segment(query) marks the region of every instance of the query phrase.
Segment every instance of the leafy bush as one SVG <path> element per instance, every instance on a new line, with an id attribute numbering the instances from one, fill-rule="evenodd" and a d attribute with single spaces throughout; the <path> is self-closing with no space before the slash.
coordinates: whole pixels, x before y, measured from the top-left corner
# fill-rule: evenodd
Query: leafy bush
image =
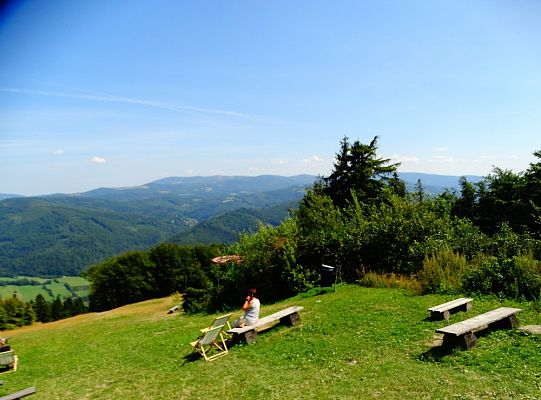
<path id="1" fill-rule="evenodd" d="M 512 298 L 532 300 L 539 300 L 541 293 L 541 262 L 532 258 L 532 256 L 527 255 L 525 256 L 516 256 L 512 258 L 496 257 L 491 257 L 484 260 L 472 270 L 467 273 L 464 282 L 464 288 L 469 291 L 487 294 L 495 294 Z"/>
<path id="2" fill-rule="evenodd" d="M 262 226 L 257 233 L 249 235 L 242 235 L 238 243 L 231 246 L 229 251 L 241 256 L 244 261 L 235 267 L 230 278 L 234 279 L 234 286 L 236 290 L 236 305 L 248 287 L 256 287 L 264 301 L 274 301 L 308 289 L 314 286 L 320 276 L 311 267 L 305 267 L 297 262 L 298 228 L 295 219 L 288 219 L 278 227 Z"/>
<path id="3" fill-rule="evenodd" d="M 35 318 L 35 314 L 31 304 L 23 302 L 15 295 L 4 300 L 0 300 L 0 329 L 12 329 L 16 327 L 20 327 L 26 325 L 31 325 Z"/>
<path id="4" fill-rule="evenodd" d="M 184 297 L 184 301 L 182 305 L 185 312 L 192 312 L 190 313 L 205 311 L 207 310 L 211 300 L 211 292 L 207 289 L 198 289 L 190 287 L 186 289 Z"/>
<path id="5" fill-rule="evenodd" d="M 461 290 L 463 277 L 467 270 L 467 262 L 466 258 L 458 253 L 451 250 L 445 250 L 424 258 L 422 270 L 418 273 L 421 289 L 421 293 L 456 293 Z"/>
<path id="6" fill-rule="evenodd" d="M 392 197 L 389 202 L 369 208 L 366 219 L 368 223 L 366 238 L 360 250 L 364 262 L 372 271 L 383 272 L 394 272 L 409 275 L 418 272 L 421 268 L 423 259 L 427 256 L 448 247 L 452 233 L 452 226 L 450 216 L 440 204 L 444 200 L 436 199 L 430 199 L 423 202 L 412 202 L 399 197 Z"/>

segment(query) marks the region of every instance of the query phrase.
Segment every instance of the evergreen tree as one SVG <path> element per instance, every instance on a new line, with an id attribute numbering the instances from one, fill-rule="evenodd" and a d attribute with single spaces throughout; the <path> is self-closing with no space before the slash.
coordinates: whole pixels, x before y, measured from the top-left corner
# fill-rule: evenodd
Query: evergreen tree
<path id="1" fill-rule="evenodd" d="M 414 191 L 412 194 L 413 198 L 419 203 L 423 203 L 426 200 L 427 196 L 425 189 L 422 183 L 421 179 L 418 179 L 414 187 Z"/>
<path id="2" fill-rule="evenodd" d="M 15 326 L 23 326 L 25 323 L 24 316 L 25 318 L 25 303 L 18 299 L 17 295 L 14 293 L 12 297 L 7 299 L 3 303 L 4 308 L 8 316 L 8 323 Z"/>
<path id="3" fill-rule="evenodd" d="M 8 323 L 9 317 L 2 303 L 4 302 L 0 302 L 0 330 L 3 330 L 9 328 L 9 324 Z"/>
<path id="4" fill-rule="evenodd" d="M 75 297 L 75 299 L 73 302 L 73 315 L 77 315 L 81 314 L 86 313 L 86 307 L 83 301 L 80 297 Z"/>
<path id="5" fill-rule="evenodd" d="M 25 304 L 24 308 L 24 312 L 22 317 L 22 321 L 23 325 L 31 325 L 36 319 L 36 315 L 33 307 L 31 303 L 30 302 Z"/>
<path id="6" fill-rule="evenodd" d="M 63 306 L 62 301 L 59 295 L 58 295 L 53 302 L 51 310 L 51 317 L 53 321 L 59 320 L 63 318 Z"/>
<path id="7" fill-rule="evenodd" d="M 479 195 L 478 188 L 472 183 L 467 180 L 463 175 L 459 180 L 460 192 L 460 198 L 456 202 L 453 207 L 453 213 L 457 216 L 461 218 L 467 218 L 474 221 L 478 219 L 478 201 Z"/>
<path id="8" fill-rule="evenodd" d="M 69 297 L 65 299 L 63 303 L 63 316 L 66 318 L 70 317 L 74 315 L 73 310 L 74 312 L 74 306 L 73 301 L 71 297 Z"/>
<path id="9" fill-rule="evenodd" d="M 51 307 L 47 302 L 42 294 L 38 294 L 35 299 L 35 301 L 33 305 L 36 317 L 36 320 L 43 323 L 51 321 Z"/>
<path id="10" fill-rule="evenodd" d="M 344 136 L 340 143 L 340 150 L 335 157 L 334 169 L 329 177 L 323 179 L 323 183 L 325 184 L 325 193 L 334 200 L 336 204 L 343 204 L 350 194 L 349 177 L 351 172 L 350 165 L 350 145 L 348 136 Z"/>
<path id="11" fill-rule="evenodd" d="M 526 212 L 529 218 L 529 227 L 532 232 L 536 233 L 537 237 L 541 238 L 541 151 L 536 151 L 532 154 L 539 159 L 537 163 L 531 163 L 524 175 L 525 183 L 523 196 L 525 203 Z"/>
<path id="12" fill-rule="evenodd" d="M 396 173 L 399 163 L 389 165 L 390 159 L 378 158 L 377 151 L 377 136 L 367 145 L 356 141 L 351 144 L 348 138 L 344 137 L 341 142 L 340 152 L 336 154 L 336 161 L 334 165 L 334 170 L 329 177 L 323 179 L 323 191 L 333 200 L 334 204 L 340 207 L 345 207 L 347 203 L 352 201 L 352 193 L 361 202 L 372 203 L 382 201 L 386 190 L 398 194 L 405 194 L 405 185 L 401 184 Z"/>

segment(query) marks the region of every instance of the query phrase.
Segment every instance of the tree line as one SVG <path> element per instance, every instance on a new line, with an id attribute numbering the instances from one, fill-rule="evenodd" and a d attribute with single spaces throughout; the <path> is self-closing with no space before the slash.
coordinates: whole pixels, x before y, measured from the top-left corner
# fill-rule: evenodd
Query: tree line
<path id="1" fill-rule="evenodd" d="M 50 322 L 78 315 L 87 312 L 87 308 L 80 297 L 69 297 L 62 300 L 60 296 L 56 297 L 53 302 L 47 302 L 45 298 L 42 294 L 38 294 L 34 300 L 27 302 L 20 300 L 15 293 L 13 296 L 5 299 L 0 299 L 0 330 L 10 329 L 27 325 L 31 325 L 34 321 L 45 322 Z"/>
<path id="2" fill-rule="evenodd" d="M 459 192 L 447 191 L 434 197 L 426 193 L 420 180 L 410 193 L 397 175 L 398 165 L 377 155 L 378 137 L 366 144 L 344 137 L 341 141 L 332 172 L 328 177 L 321 177 L 306 194 L 295 211 L 278 227 L 262 226 L 255 234 L 242 234 L 238 242 L 225 246 L 182 246 L 162 244 L 147 251 L 129 252 L 93 266 L 85 275 L 91 282 L 90 305 L 92 309 L 101 310 L 178 291 L 184 294 L 184 308 L 188 311 L 215 310 L 236 307 L 247 287 L 257 286 L 263 301 L 269 302 L 284 298 L 319 285 L 321 277 L 321 263 L 335 266 L 341 281 L 373 285 L 385 284 L 385 276 L 401 277 L 420 293 L 439 292 L 473 292 L 494 294 L 539 301 L 541 289 L 541 162 L 532 163 L 526 171 L 518 173 L 497 168 L 480 182 L 472 183 L 461 177 Z M 211 264 L 210 259 L 219 254 L 237 254 L 243 260 L 222 265 Z M 536 151 L 534 156 L 541 160 L 541 151 Z"/>

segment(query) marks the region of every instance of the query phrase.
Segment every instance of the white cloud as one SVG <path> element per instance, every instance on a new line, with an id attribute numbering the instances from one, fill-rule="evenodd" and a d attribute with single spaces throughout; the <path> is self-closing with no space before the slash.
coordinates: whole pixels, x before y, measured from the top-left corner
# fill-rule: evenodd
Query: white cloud
<path id="1" fill-rule="evenodd" d="M 436 152 L 444 152 L 448 150 L 447 148 L 443 147 L 436 147 L 438 148 L 434 148 L 433 151 Z"/>
<path id="2" fill-rule="evenodd" d="M 93 156 L 90 161 L 93 163 L 98 164 L 103 164 L 107 162 L 108 161 L 104 158 L 96 156 Z"/>
<path id="3" fill-rule="evenodd" d="M 64 150 L 60 149 L 58 149 L 54 151 L 53 154 L 56 155 L 62 155 L 64 154 Z"/>
<path id="4" fill-rule="evenodd" d="M 309 158 L 305 159 L 302 160 L 302 163 L 306 164 L 310 164 L 323 163 L 325 160 L 322 158 L 316 155 L 314 155 Z"/>
<path id="5" fill-rule="evenodd" d="M 490 155 L 482 155 L 481 154 L 480 159 L 487 160 L 495 160 L 499 158 L 499 156 L 497 155 L 492 155 L 488 154 Z"/>
<path id="6" fill-rule="evenodd" d="M 393 163 L 400 162 L 411 162 L 416 163 L 420 161 L 418 157 L 417 156 L 413 156 L 403 155 L 394 154 L 388 157 Z"/>
<path id="7" fill-rule="evenodd" d="M 450 164 L 458 163 L 462 163 L 466 161 L 462 159 L 458 159 L 452 156 L 436 155 L 430 160 L 431 162 L 442 163 L 452 163 Z"/>
<path id="8" fill-rule="evenodd" d="M 287 163 L 285 160 L 279 159 L 273 159 L 275 160 L 271 160 L 271 162 L 272 164 L 283 165 Z"/>

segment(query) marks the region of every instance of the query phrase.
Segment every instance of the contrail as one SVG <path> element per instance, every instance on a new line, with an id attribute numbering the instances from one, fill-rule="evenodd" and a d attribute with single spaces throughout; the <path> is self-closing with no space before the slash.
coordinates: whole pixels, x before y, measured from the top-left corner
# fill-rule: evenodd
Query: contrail
<path id="1" fill-rule="evenodd" d="M 48 96 L 70 98 L 97 101 L 142 105 L 155 108 L 177 112 L 187 113 L 210 114 L 222 115 L 234 117 L 246 117 L 246 115 L 238 112 L 226 110 L 186 106 L 180 106 L 164 102 L 141 99 L 127 97 L 108 95 L 100 95 L 80 94 L 61 92 L 56 92 L 37 90 L 14 88 L 0 88 L 0 91 L 13 93 L 24 94 Z"/>

